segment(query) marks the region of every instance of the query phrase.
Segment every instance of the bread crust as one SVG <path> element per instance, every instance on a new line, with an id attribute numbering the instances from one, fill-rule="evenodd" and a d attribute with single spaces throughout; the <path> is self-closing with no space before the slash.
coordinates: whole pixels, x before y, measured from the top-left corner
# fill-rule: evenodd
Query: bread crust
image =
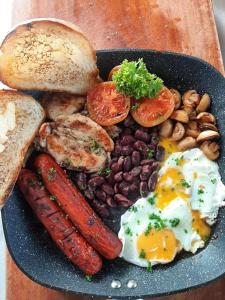
<path id="1" fill-rule="evenodd" d="M 0 47 L 0 81 L 14 89 L 51 91 L 60 92 L 65 92 L 85 95 L 90 88 L 99 82 L 98 71 L 96 64 L 96 52 L 85 35 L 82 32 L 76 25 L 70 22 L 59 19 L 49 18 L 41 18 L 37 19 L 34 19 L 21 23 L 13 28 L 5 37 Z M 71 79 L 71 84 L 67 87 L 68 80 L 65 80 L 65 85 L 56 82 L 54 85 L 47 85 L 48 81 L 39 82 L 35 83 L 35 74 L 32 73 L 32 65 L 27 65 L 31 70 L 29 81 L 26 77 L 23 77 L 23 72 L 20 72 L 21 78 L 18 79 L 10 69 L 13 64 L 18 63 L 20 58 L 11 56 L 8 52 L 12 51 L 10 46 L 15 43 L 15 46 L 23 34 L 32 35 L 32 30 L 37 31 L 43 29 L 44 26 L 46 29 L 46 33 L 49 29 L 49 32 L 56 30 L 56 31 L 67 34 L 68 33 L 74 37 L 70 40 L 80 47 L 80 50 L 84 49 L 85 53 L 84 55 L 89 63 L 87 65 L 90 70 L 85 74 L 85 69 L 83 74 L 87 77 L 86 84 L 83 88 L 78 86 L 82 84 L 83 80 L 78 81 L 77 85 Z M 74 74 L 79 74 L 79 67 L 76 71 L 76 66 L 82 66 L 82 59 L 79 58 L 78 61 L 73 61 L 69 66 L 74 68 Z M 48 69 L 48 64 L 51 61 L 46 61 L 46 69 Z M 67 69 L 65 65 L 64 71 Z M 43 67 L 45 61 L 42 64 Z"/>
<path id="2" fill-rule="evenodd" d="M 26 142 L 20 150 L 18 154 L 15 148 L 15 155 L 19 155 L 19 159 L 16 165 L 14 165 L 14 168 L 10 170 L 11 172 L 10 176 L 10 180 L 11 181 L 7 182 L 6 186 L 3 191 L 1 190 L 0 193 L 0 207 L 2 207 L 5 203 L 11 192 L 17 180 L 20 171 L 22 167 L 24 158 L 27 151 L 30 145 L 33 141 L 35 137 L 42 122 L 44 121 L 45 117 L 45 112 L 44 110 L 38 102 L 32 97 L 21 92 L 18 92 L 14 90 L 0 90 L 0 107 L 5 104 L 9 102 L 11 102 L 22 101 L 25 105 L 27 101 L 28 103 L 29 101 L 30 105 L 35 105 L 35 108 L 38 109 L 41 117 L 40 120 L 37 121 L 37 125 L 35 129 L 30 136 L 26 140 Z M 4 173 L 4 166 L 1 162 L 0 167 L 0 171 Z M 3 153 L 6 155 L 5 151 L 7 151 L 7 149 L 5 149 Z M 14 129 L 10 135 L 11 135 L 12 137 Z M 26 123 L 25 125 L 29 126 L 29 121 L 27 125 Z M 18 126 L 17 123 L 16 126 Z M 2 185 L 1 188 L 2 190 Z"/>

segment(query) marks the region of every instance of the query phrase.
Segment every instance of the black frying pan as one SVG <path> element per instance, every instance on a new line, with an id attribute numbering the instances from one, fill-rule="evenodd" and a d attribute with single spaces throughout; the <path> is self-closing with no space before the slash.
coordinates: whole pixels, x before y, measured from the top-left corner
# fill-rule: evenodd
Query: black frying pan
<path id="1" fill-rule="evenodd" d="M 66 292 L 72 292 L 84 295 L 102 296 L 123 299 L 133 298 L 135 299 L 174 293 L 182 291 L 203 285 L 225 274 L 225 210 L 221 208 L 218 222 L 215 227 L 213 236 L 206 247 L 195 255 L 179 256 L 174 262 L 164 266 L 155 267 L 153 273 L 148 273 L 145 269 L 127 263 L 120 258 L 112 262 L 105 262 L 102 271 L 90 282 L 86 281 L 83 274 L 65 258 L 63 254 L 58 250 L 19 193 L 16 187 L 2 212 L 4 231 L 9 251 L 19 268 L 31 279 L 47 287 L 54 288 Z M 158 52 L 146 50 L 104 50 L 97 52 L 100 74 L 105 80 L 112 66 L 120 64 L 123 59 L 134 60 L 142 57 L 150 70 L 162 78 L 167 86 L 177 88 L 183 92 L 189 89 L 195 89 L 201 93 L 208 92 L 212 99 L 212 112 L 216 115 L 221 135 L 221 155 L 219 160 L 220 172 L 225 183 L 225 149 L 224 145 L 225 137 L 225 79 L 217 70 L 207 63 L 199 59 L 184 55 L 165 52 Z M 121 281 L 121 287 L 117 289 L 111 288 L 111 282 L 116 279 Z M 136 280 L 137 288 L 127 288 L 127 282 L 131 279 Z M 113 230 L 118 231 L 118 222 L 115 226 L 110 218 L 107 222 Z M 118 212 L 114 217 L 118 220 Z"/>

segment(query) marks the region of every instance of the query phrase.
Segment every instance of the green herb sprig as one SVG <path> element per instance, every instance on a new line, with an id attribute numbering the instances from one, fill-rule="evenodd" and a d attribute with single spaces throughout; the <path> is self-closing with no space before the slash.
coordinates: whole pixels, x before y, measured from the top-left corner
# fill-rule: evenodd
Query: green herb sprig
<path id="1" fill-rule="evenodd" d="M 143 58 L 136 61 L 130 61 L 130 62 L 126 59 L 123 61 L 119 70 L 113 74 L 112 79 L 116 86 L 117 91 L 124 95 L 132 97 L 138 100 L 142 97 L 154 98 L 159 92 L 163 86 L 163 80 L 158 77 L 154 74 L 149 73 L 145 64 L 143 61 Z"/>

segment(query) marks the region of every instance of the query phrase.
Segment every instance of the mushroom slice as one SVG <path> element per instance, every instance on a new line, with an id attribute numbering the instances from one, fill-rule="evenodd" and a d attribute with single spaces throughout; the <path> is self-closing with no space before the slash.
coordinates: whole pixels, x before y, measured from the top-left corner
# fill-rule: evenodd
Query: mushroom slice
<path id="1" fill-rule="evenodd" d="M 197 121 L 201 123 L 210 123 L 215 124 L 216 120 L 214 116 L 210 113 L 206 112 L 202 112 L 198 114 L 196 118 Z"/>
<path id="2" fill-rule="evenodd" d="M 204 112 L 206 112 L 209 107 L 210 107 L 211 101 L 209 95 L 205 93 L 201 98 L 201 99 L 197 107 L 196 108 L 197 113 Z"/>
<path id="3" fill-rule="evenodd" d="M 185 105 L 190 105 L 194 108 L 195 107 L 199 104 L 200 100 L 200 95 L 194 90 L 189 90 L 185 92 L 182 97 L 183 103 Z"/>
<path id="4" fill-rule="evenodd" d="M 207 131 L 203 131 L 198 135 L 197 140 L 197 142 L 202 142 L 215 139 L 219 138 L 220 136 L 218 132 L 211 130 L 205 130 Z"/>
<path id="5" fill-rule="evenodd" d="M 199 127 L 201 131 L 209 130 L 218 131 L 218 129 L 214 124 L 210 123 L 201 123 L 203 124 L 199 124 Z"/>
<path id="6" fill-rule="evenodd" d="M 200 148 L 206 156 L 208 159 L 212 160 L 216 160 L 219 156 L 219 147 L 218 143 L 209 141 L 204 141 L 206 142 L 203 142 L 201 146 L 200 147 Z"/>
<path id="7" fill-rule="evenodd" d="M 174 89 L 170 89 L 170 92 L 173 94 L 175 103 L 175 109 L 178 109 L 180 107 L 181 103 L 181 95 L 178 90 Z"/>
<path id="8" fill-rule="evenodd" d="M 190 105 L 184 105 L 181 107 L 181 111 L 182 110 L 186 111 L 189 116 L 194 110 L 194 108 Z"/>
<path id="9" fill-rule="evenodd" d="M 200 128 L 199 130 L 198 123 L 195 121 L 190 121 L 187 125 L 186 136 L 190 136 L 194 138 L 197 138 L 200 133 Z"/>
<path id="10" fill-rule="evenodd" d="M 159 133 L 160 137 L 162 137 L 167 138 L 171 136 L 173 129 L 173 124 L 172 120 L 168 119 L 162 123 L 160 127 Z"/>
<path id="11" fill-rule="evenodd" d="M 182 123 L 178 122 L 177 122 L 174 127 L 172 135 L 170 139 L 172 141 L 177 141 L 182 139 L 185 133 L 185 129 Z"/>
<path id="12" fill-rule="evenodd" d="M 197 146 L 196 139 L 195 139 L 192 137 L 186 137 L 180 141 L 177 145 L 179 150 L 182 151 L 183 151 L 193 148 Z"/>
<path id="13" fill-rule="evenodd" d="M 174 111 L 170 117 L 170 118 L 182 123 L 188 123 L 189 119 L 187 112 L 183 110 L 177 110 L 175 111 Z"/>

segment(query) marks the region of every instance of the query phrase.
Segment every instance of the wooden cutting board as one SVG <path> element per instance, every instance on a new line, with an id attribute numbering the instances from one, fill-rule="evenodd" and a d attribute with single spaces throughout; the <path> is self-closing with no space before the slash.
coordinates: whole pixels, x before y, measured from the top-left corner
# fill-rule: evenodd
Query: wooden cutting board
<path id="1" fill-rule="evenodd" d="M 224 74 L 223 66 L 212 9 L 212 5 L 210 0 L 101 0 L 70 0 L 14 0 L 9 16 L 11 15 L 12 25 L 30 18 L 45 17 L 54 17 L 72 21 L 81 27 L 95 47 L 96 49 L 115 48 L 145 48 L 174 51 L 194 55 L 203 59 L 214 65 L 218 70 Z M 29 300 L 33 299 L 38 300 L 72 300 L 89 299 L 88 297 L 82 298 L 78 296 L 66 295 L 43 287 L 33 282 L 24 275 L 15 265 L 9 255 L 7 255 L 7 300 Z M 166 300 L 179 300 L 190 299 L 195 300 L 206 299 L 215 300 L 225 299 L 225 278 L 202 288 L 193 291 L 164 298 Z M 2 15 L 6 18 L 3 6 L 2 2 Z"/>

